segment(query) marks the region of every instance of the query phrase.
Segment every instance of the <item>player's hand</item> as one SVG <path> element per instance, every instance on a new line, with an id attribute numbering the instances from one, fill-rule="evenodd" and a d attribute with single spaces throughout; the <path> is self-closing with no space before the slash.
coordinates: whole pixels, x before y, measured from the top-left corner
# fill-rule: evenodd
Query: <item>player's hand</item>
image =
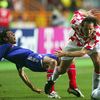
<path id="1" fill-rule="evenodd" d="M 65 56 L 65 52 L 62 50 L 57 50 L 55 53 L 55 54 L 57 57 L 61 57 Z"/>
<path id="2" fill-rule="evenodd" d="M 36 90 L 32 90 L 38 93 L 39 94 L 43 93 L 43 90 L 39 89 L 34 89 Z"/>

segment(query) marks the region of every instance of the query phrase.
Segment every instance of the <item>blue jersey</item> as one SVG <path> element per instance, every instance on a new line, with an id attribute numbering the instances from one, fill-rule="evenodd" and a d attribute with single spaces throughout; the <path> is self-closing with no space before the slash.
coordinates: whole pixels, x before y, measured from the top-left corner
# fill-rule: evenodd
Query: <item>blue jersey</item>
<path id="1" fill-rule="evenodd" d="M 0 45 L 0 61 L 3 57 L 4 58 L 16 64 L 17 68 L 21 68 L 25 66 L 26 67 L 32 70 L 32 71 L 41 72 L 46 71 L 46 69 L 44 69 L 42 63 L 42 59 L 45 57 L 43 56 L 47 56 L 54 59 L 56 59 L 58 58 L 54 55 L 50 54 L 46 54 L 40 55 L 42 54 L 35 53 L 32 51 L 28 49 L 23 48 L 16 46 L 14 46 L 10 44 L 2 44 L 4 45 Z"/>
<path id="2" fill-rule="evenodd" d="M 52 54 L 42 54 L 43 57 L 47 56 L 53 59 L 58 60 L 58 57 L 56 55 Z"/>

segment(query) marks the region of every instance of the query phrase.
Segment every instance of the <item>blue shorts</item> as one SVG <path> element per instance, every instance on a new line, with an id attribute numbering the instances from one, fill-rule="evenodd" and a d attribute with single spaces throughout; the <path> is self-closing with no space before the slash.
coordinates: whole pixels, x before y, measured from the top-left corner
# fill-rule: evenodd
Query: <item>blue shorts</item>
<path id="1" fill-rule="evenodd" d="M 33 53 L 29 55 L 26 61 L 25 67 L 26 67 L 33 71 L 38 72 L 46 72 L 47 71 L 46 68 L 43 68 L 43 61 L 42 63 L 43 56 L 38 54 L 33 55 L 35 54 Z"/>

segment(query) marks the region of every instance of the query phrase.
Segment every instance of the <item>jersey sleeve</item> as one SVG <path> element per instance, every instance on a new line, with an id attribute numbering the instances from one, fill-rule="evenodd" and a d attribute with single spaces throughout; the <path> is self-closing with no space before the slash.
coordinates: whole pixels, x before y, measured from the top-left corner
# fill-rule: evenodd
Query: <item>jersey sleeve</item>
<path id="1" fill-rule="evenodd" d="M 12 46 L 11 44 L 2 44 L 4 45 L 0 45 L 0 60 L 4 57 L 7 52 Z"/>

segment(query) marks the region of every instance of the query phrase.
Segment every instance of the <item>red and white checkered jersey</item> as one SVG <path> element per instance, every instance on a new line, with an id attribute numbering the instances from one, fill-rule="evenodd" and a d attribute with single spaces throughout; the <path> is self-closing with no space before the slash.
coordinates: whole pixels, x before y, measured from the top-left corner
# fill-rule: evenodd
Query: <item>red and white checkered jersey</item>
<path id="1" fill-rule="evenodd" d="M 89 49 L 93 49 L 96 45 L 99 41 L 100 43 L 100 26 L 99 25 L 95 27 L 95 30 L 90 38 L 88 38 L 83 34 L 85 33 L 82 33 L 80 28 L 80 24 L 85 17 L 80 11 L 76 11 L 74 14 L 74 15 L 71 21 L 71 25 L 75 32 L 74 33 L 70 38 L 71 40 L 76 42 L 77 44 L 77 46 L 81 46 L 86 48 Z"/>

